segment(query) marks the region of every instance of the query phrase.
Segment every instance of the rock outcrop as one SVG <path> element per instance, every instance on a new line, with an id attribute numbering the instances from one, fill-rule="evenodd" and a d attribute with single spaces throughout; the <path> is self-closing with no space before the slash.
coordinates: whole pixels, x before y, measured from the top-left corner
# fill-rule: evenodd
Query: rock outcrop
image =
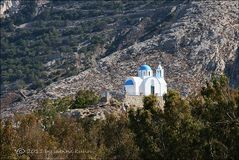
<path id="1" fill-rule="evenodd" d="M 3 17 L 9 16 L 9 13 L 14 14 L 15 12 L 16 14 L 19 9 L 20 5 L 20 0 L 5 0 L 1 2 L 0 5 L 0 18 L 5 18 Z"/>

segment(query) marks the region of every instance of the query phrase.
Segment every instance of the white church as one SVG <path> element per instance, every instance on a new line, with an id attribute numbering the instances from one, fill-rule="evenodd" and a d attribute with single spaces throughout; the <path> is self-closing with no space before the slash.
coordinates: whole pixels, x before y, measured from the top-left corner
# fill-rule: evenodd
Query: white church
<path id="1" fill-rule="evenodd" d="M 164 70 L 160 64 L 158 66 L 156 70 L 156 74 L 154 76 L 154 73 L 150 66 L 145 64 L 143 65 L 141 65 L 138 70 L 138 77 L 128 77 L 125 82 L 124 87 L 126 94 L 130 96 L 137 96 L 142 95 L 147 96 L 152 94 L 160 97 L 167 93 L 167 84 L 164 78 Z"/>

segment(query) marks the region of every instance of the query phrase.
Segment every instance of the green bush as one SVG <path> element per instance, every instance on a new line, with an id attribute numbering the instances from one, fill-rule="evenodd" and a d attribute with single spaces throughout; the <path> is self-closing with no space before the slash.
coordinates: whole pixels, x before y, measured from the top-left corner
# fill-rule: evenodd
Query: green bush
<path id="1" fill-rule="evenodd" d="M 157 98 L 155 95 L 148 95 L 150 96 L 145 96 L 143 100 L 144 106 L 144 108 L 148 110 L 149 109 L 153 107 L 156 107 L 158 103 L 158 99 Z"/>
<path id="2" fill-rule="evenodd" d="M 90 105 L 93 105 L 98 103 L 99 102 L 99 98 L 100 98 L 98 94 L 96 92 L 88 90 L 82 90 L 78 91 L 77 95 L 76 93 L 75 101 L 71 108 L 73 109 L 80 108 L 84 108 Z"/>

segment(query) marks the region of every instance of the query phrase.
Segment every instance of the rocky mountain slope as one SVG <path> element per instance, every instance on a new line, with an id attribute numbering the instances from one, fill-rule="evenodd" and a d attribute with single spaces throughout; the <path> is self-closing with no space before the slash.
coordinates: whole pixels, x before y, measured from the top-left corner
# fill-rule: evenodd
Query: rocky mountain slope
<path id="1" fill-rule="evenodd" d="M 26 110 L 37 107 L 37 100 L 47 98 L 55 98 L 75 94 L 75 92 L 81 88 L 91 88 L 100 91 L 108 90 L 116 93 L 122 93 L 124 80 L 128 76 L 137 74 L 137 67 L 145 62 L 155 68 L 160 61 L 165 69 L 165 75 L 169 89 L 175 89 L 180 91 L 184 95 L 197 91 L 206 80 L 209 79 L 212 73 L 220 74 L 225 73 L 230 79 L 231 86 L 237 87 L 239 83 L 239 51 L 238 47 L 239 33 L 239 25 L 238 21 L 239 11 L 239 1 L 198 2 L 200 1 L 173 1 L 160 3 L 156 1 L 147 1 L 135 4 L 129 2 L 115 3 L 110 7 L 104 1 L 95 6 L 93 2 L 81 2 L 72 1 L 65 3 L 62 2 L 52 3 L 46 7 L 30 21 L 22 23 L 14 26 L 21 30 L 29 30 L 37 28 L 36 23 L 40 21 L 39 19 L 44 19 L 44 13 L 52 15 L 46 19 L 44 23 L 58 22 L 59 26 L 54 28 L 56 33 L 55 34 L 61 33 L 60 37 L 63 45 L 70 46 L 75 49 L 68 51 L 52 49 L 52 55 L 44 55 L 43 66 L 48 75 L 63 76 L 48 84 L 37 92 L 26 91 L 24 100 L 14 103 L 2 110 L 2 113 L 7 114 L 21 110 Z M 56 13 L 74 13 L 75 9 L 81 11 L 82 16 L 68 16 L 63 28 L 60 20 L 56 20 Z M 84 37 L 81 31 L 74 33 L 70 28 L 76 29 L 84 27 L 88 25 L 87 29 L 83 29 Z M 78 71 L 72 76 L 65 74 L 70 70 Z M 71 38 L 73 45 L 65 39 Z M 15 36 L 13 30 L 8 36 Z M 100 10 L 102 6 L 108 10 Z M 100 23 L 98 26 L 90 25 Z M 64 35 L 68 30 L 70 33 Z M 37 51 L 36 56 L 40 56 Z M 50 7 L 50 13 L 47 12 Z M 44 79 L 50 79 L 48 76 Z"/>

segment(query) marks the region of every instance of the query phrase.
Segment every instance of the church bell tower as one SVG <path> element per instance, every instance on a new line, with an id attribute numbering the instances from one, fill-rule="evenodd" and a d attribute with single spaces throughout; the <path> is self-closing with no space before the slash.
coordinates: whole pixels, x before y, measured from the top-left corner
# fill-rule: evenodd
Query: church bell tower
<path id="1" fill-rule="evenodd" d="M 164 78 L 164 70 L 161 65 L 161 64 L 160 62 L 156 70 L 156 77 L 159 78 Z"/>

